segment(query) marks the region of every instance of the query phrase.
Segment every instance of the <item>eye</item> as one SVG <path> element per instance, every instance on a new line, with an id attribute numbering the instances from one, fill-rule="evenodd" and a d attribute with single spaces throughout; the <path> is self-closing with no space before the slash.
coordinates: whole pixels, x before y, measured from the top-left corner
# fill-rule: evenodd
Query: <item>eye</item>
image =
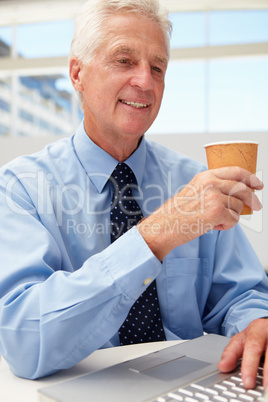
<path id="1" fill-rule="evenodd" d="M 161 67 L 154 66 L 153 68 L 152 66 L 152 71 L 156 73 L 160 76 L 163 76 L 164 78 L 165 74 L 165 69 L 159 68 Z"/>
<path id="2" fill-rule="evenodd" d="M 162 70 L 158 67 L 153 67 L 152 69 L 157 72 L 160 73 L 162 73 Z"/>
<path id="3" fill-rule="evenodd" d="M 128 59 L 122 58 L 124 59 L 120 59 L 117 61 L 121 64 L 128 64 L 130 62 L 129 59 Z"/>

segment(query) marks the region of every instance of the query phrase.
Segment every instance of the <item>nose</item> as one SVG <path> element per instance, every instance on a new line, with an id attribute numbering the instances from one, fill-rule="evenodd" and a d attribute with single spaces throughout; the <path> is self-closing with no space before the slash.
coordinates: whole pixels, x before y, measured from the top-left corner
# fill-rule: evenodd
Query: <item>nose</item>
<path id="1" fill-rule="evenodd" d="M 133 75 L 131 79 L 130 84 L 137 87 L 143 91 L 147 91 L 153 89 L 154 84 L 153 82 L 152 71 L 150 65 L 146 64 L 141 64 L 143 65 L 137 65 L 134 71 Z"/>

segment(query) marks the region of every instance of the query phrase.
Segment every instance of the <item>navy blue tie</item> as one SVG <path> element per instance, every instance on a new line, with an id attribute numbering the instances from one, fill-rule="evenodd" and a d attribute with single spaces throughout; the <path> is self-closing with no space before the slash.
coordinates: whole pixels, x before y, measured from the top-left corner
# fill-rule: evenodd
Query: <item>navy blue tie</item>
<path id="1" fill-rule="evenodd" d="M 146 342 L 161 341 L 165 340 L 165 336 L 163 328 L 159 305 L 156 286 L 156 282 L 153 281 L 130 309 L 129 314 L 119 330 L 120 343 L 123 345 Z M 118 163 L 110 178 L 114 189 L 111 205 L 111 214 L 110 218 L 111 228 L 111 242 L 114 241 L 134 225 L 136 225 L 143 216 L 139 206 L 133 197 L 131 189 L 137 187 L 136 176 L 126 163 Z"/>

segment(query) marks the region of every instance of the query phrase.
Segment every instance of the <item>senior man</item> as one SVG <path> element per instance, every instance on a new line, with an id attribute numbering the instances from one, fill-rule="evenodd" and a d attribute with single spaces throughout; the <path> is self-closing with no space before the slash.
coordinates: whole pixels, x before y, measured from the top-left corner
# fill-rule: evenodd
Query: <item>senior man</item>
<path id="1" fill-rule="evenodd" d="M 171 28 L 166 12 L 156 0 L 99 0 L 86 2 L 77 18 L 70 56 L 70 79 L 79 95 L 84 112 L 84 119 L 74 136 L 56 142 L 37 154 L 19 158 L 2 168 L 0 180 L 0 213 L 1 217 L 0 250 L 1 261 L 0 280 L 1 311 L 0 318 L 0 351 L 16 375 L 31 379 L 41 377 L 72 366 L 99 348 L 131 343 L 193 338 L 202 335 L 204 331 L 233 336 L 218 366 L 223 371 L 231 371 L 242 356 L 242 374 L 245 387 L 250 388 L 255 385 L 257 367 L 262 354 L 267 353 L 268 321 L 268 281 L 263 269 L 237 222 L 244 203 L 259 211 L 261 205 L 251 189 L 262 189 L 262 183 L 247 171 L 234 167 L 208 171 L 196 161 L 147 140 L 144 135 L 157 116 L 163 95 L 165 76 L 169 58 L 169 39 Z M 268 382 L 268 363 L 266 358 L 264 369 L 264 387 Z"/>

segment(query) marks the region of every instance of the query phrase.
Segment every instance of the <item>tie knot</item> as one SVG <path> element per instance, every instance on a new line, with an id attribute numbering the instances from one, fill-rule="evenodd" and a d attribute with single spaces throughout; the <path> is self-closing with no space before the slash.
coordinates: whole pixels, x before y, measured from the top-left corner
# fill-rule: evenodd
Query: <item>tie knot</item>
<path id="1" fill-rule="evenodd" d="M 116 185 L 120 190 L 127 187 L 129 185 L 136 186 L 137 182 L 135 175 L 131 169 L 126 163 L 120 162 L 120 164 L 119 162 L 111 175 L 112 181 L 115 187 Z"/>

